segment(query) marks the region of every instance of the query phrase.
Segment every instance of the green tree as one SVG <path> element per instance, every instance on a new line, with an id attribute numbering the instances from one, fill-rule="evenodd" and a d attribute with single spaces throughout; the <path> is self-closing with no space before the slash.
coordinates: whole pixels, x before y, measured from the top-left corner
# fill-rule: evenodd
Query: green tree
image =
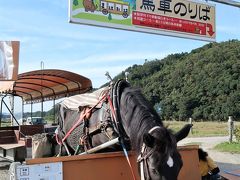
<path id="1" fill-rule="evenodd" d="M 164 119 L 179 119 L 183 120 L 190 117 L 201 120 L 226 120 L 229 115 L 231 115 L 240 120 L 240 47 L 240 41 L 236 40 L 231 40 L 220 43 L 210 43 L 199 48 L 193 50 L 189 53 L 181 53 L 171 54 L 160 60 L 156 59 L 150 60 L 149 59 L 142 65 L 138 65 L 136 64 L 128 68 L 123 72 L 114 78 L 115 79 L 123 78 L 125 71 L 129 72 L 129 80 L 132 86 L 140 87 L 147 99 L 159 109 L 161 114 Z"/>
<path id="2" fill-rule="evenodd" d="M 79 2 L 78 4 L 78 0 L 73 0 L 73 2 L 74 6 L 78 6 Z"/>

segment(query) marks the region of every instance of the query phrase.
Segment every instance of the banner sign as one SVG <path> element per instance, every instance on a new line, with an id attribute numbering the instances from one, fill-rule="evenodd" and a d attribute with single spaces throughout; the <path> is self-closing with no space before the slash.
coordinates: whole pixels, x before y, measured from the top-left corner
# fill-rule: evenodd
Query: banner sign
<path id="1" fill-rule="evenodd" d="M 216 37 L 215 20 L 215 5 L 207 3 L 187 0 L 69 0 L 69 21 L 72 23 L 76 23 L 99 26 L 143 32 L 173 36 L 210 41 L 215 41 Z"/>
<path id="2" fill-rule="evenodd" d="M 13 81 L 17 80 L 18 72 L 19 54 L 19 42 L 17 41 L 0 41 L 0 81 Z"/>

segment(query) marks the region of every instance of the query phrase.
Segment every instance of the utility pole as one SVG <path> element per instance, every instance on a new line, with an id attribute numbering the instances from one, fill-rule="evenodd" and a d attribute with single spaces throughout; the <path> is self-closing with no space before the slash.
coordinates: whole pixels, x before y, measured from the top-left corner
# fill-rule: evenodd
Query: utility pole
<path id="1" fill-rule="evenodd" d="M 44 63 L 42 60 L 40 65 L 41 65 L 42 76 L 41 74 L 41 92 L 43 96 L 43 89 L 42 85 L 43 73 L 44 67 Z M 43 103 L 44 99 L 42 95 L 41 106 L 41 118 L 43 118 Z"/>

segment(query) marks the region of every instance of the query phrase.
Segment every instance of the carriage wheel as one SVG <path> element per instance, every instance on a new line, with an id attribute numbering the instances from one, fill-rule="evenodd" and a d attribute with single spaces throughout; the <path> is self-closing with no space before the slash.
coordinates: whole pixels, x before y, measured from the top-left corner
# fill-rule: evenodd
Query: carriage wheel
<path id="1" fill-rule="evenodd" d="M 129 17 L 127 16 L 129 15 L 125 12 L 121 15 L 125 18 Z"/>
<path id="2" fill-rule="evenodd" d="M 108 10 L 106 9 L 102 9 L 102 13 L 105 15 L 109 14 L 108 13 Z"/>

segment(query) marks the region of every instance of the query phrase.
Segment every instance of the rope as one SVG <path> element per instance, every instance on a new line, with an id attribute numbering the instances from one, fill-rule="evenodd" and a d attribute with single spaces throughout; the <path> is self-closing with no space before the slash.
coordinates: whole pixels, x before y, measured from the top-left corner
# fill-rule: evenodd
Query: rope
<path id="1" fill-rule="evenodd" d="M 133 168 L 130 161 L 126 148 L 123 142 L 122 143 L 122 139 L 120 139 L 120 143 L 123 149 L 123 151 L 127 161 L 130 168 L 133 179 L 136 180 L 135 174 L 134 173 Z"/>

